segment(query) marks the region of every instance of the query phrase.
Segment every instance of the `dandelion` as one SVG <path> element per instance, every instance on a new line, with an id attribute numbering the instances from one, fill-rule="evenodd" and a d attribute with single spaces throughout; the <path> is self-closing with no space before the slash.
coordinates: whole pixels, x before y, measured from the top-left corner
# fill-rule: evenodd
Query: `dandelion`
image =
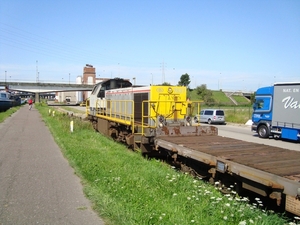
<path id="1" fill-rule="evenodd" d="M 173 193 L 173 196 L 177 196 L 177 193 Z"/>
<path id="2" fill-rule="evenodd" d="M 195 221 L 196 220 L 191 220 L 191 223 L 194 223 Z"/>
<path id="3" fill-rule="evenodd" d="M 228 219 L 227 216 L 224 216 L 223 219 L 226 220 Z"/>

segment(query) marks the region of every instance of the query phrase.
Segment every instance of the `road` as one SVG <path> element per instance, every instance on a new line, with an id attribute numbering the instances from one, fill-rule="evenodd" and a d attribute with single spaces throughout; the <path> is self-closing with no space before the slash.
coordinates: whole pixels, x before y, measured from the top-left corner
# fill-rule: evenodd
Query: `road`
<path id="1" fill-rule="evenodd" d="M 278 140 L 272 139 L 274 138 L 266 139 L 262 139 L 258 137 L 255 133 L 251 132 L 251 130 L 250 126 L 244 125 L 232 124 L 228 124 L 226 125 L 215 125 L 218 129 L 219 136 L 221 136 L 228 137 L 240 140 L 251 142 L 268 145 L 287 149 L 292 150 L 300 151 L 300 143 L 295 143 L 287 141 Z"/>
<path id="2" fill-rule="evenodd" d="M 10 117 L 0 124 L 0 225 L 48 224 L 55 225 L 104 225 L 104 221 L 93 211 L 91 202 L 86 199 L 83 192 L 83 188 L 79 177 L 76 176 L 74 170 L 69 163 L 64 157 L 61 150 L 55 141 L 37 109 L 28 110 L 28 105 L 22 107 Z"/>

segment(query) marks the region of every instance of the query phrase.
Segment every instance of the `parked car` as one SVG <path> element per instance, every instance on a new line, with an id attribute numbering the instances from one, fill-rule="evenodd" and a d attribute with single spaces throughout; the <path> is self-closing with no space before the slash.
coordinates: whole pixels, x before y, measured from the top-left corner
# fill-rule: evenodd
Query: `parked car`
<path id="1" fill-rule="evenodd" d="M 199 115 L 194 116 L 194 122 L 197 123 L 201 122 L 204 123 L 213 124 L 211 123 L 220 124 L 225 124 L 225 114 L 223 110 L 217 109 L 204 109 L 202 110 L 201 110 Z"/>

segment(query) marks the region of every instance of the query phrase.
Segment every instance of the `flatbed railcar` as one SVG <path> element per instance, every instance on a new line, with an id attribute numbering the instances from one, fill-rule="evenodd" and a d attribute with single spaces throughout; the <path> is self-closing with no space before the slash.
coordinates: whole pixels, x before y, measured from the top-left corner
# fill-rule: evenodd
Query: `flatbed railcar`
<path id="1" fill-rule="evenodd" d="M 156 86 L 134 87 L 117 88 L 113 80 L 114 88 L 105 85 L 105 94 L 103 94 L 103 88 L 98 84 L 97 90 L 102 90 L 101 98 L 97 91 L 93 91 L 92 100 L 87 103 L 87 113 L 89 120 L 93 123 L 96 130 L 119 141 L 123 142 L 135 149 L 139 149 L 144 154 L 161 157 L 172 162 L 176 166 L 190 170 L 213 183 L 217 181 L 227 186 L 234 184 L 238 193 L 245 189 L 270 199 L 274 199 L 274 204 L 295 215 L 300 216 L 300 152 L 227 138 L 218 136 L 218 127 L 193 124 L 191 118 L 200 111 L 200 102 L 193 102 L 186 100 L 186 87 L 168 86 Z"/>

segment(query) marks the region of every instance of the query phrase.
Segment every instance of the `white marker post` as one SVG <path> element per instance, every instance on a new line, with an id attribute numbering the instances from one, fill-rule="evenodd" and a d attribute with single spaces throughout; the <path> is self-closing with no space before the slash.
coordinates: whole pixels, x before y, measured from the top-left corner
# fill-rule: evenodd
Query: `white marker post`
<path id="1" fill-rule="evenodd" d="M 71 121 L 70 124 L 70 130 L 72 134 L 73 131 L 73 121 Z"/>

